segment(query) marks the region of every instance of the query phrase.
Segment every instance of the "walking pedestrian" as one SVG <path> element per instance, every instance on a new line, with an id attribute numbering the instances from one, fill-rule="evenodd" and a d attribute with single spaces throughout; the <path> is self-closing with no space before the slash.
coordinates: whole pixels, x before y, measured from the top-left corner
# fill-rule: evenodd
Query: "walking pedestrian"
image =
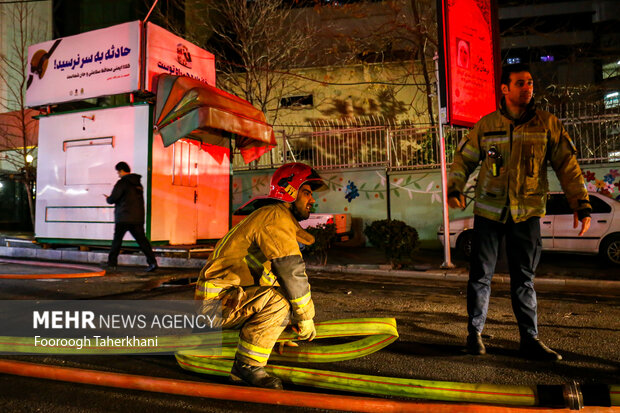
<path id="1" fill-rule="evenodd" d="M 145 235 L 144 228 L 145 213 L 144 206 L 143 188 L 140 181 L 142 175 L 130 173 L 130 166 L 125 162 L 118 162 L 115 167 L 120 179 L 116 183 L 110 196 L 104 195 L 108 204 L 115 204 L 114 211 L 115 222 L 114 235 L 107 263 L 110 268 L 116 268 L 118 256 L 121 248 L 122 240 L 128 230 L 137 242 L 140 248 L 145 255 L 148 263 L 147 272 L 155 271 L 158 267 L 158 265 L 150 244 Z"/>

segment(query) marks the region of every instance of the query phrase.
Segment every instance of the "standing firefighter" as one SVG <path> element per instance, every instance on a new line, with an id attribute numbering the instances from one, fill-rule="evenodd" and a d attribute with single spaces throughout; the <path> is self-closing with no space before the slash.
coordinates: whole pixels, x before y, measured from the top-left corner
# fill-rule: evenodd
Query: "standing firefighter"
<path id="1" fill-rule="evenodd" d="M 553 361 L 562 359 L 560 355 L 543 344 L 538 338 L 537 315 L 537 300 L 534 288 L 534 275 L 541 253 L 540 217 L 545 216 L 545 206 L 548 189 L 547 164 L 552 166 L 574 212 L 574 226 L 582 225 L 579 235 L 583 235 L 589 228 L 591 207 L 581 171 L 576 158 L 576 149 L 568 134 L 558 119 L 548 112 L 536 109 L 533 100 L 533 80 L 528 67 L 524 65 L 509 65 L 504 68 L 501 80 L 502 102 L 498 110 L 483 117 L 466 137 L 459 143 L 449 175 L 448 200 L 452 208 L 465 208 L 465 201 L 463 193 L 469 175 L 481 164 L 475 193 L 474 220 L 474 234 L 467 294 L 468 328 L 467 349 L 470 354 L 480 355 L 486 352 L 481 336 L 487 315 L 492 279 L 497 259 L 500 239 L 505 236 L 510 276 L 511 299 L 521 338 L 520 353 L 527 358 Z"/>
<path id="2" fill-rule="evenodd" d="M 314 243 L 314 237 L 300 227 L 299 221 L 309 218 L 310 209 L 315 201 L 312 196 L 313 191 L 327 189 L 325 183 L 312 167 L 299 163 L 292 163 L 281 166 L 273 175 L 268 196 L 274 200 L 273 204 L 258 209 L 232 229 L 218 243 L 212 255 L 200 274 L 195 291 L 195 300 L 202 300 L 200 312 L 212 315 L 215 309 L 221 308 L 221 317 L 216 314 L 215 327 L 240 329 L 240 338 L 230 377 L 233 382 L 248 384 L 254 386 L 278 389 L 283 388 L 281 380 L 266 373 L 264 369 L 276 341 L 289 322 L 289 313 L 293 314 L 292 324 L 296 324 L 299 340 L 312 340 L 316 334 L 313 320 L 315 312 L 304 264 L 298 242 L 307 245 Z"/>

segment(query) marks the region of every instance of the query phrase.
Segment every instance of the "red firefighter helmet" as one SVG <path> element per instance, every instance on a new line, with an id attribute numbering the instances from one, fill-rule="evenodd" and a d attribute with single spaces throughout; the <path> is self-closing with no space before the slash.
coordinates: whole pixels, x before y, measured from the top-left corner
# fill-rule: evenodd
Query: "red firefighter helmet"
<path id="1" fill-rule="evenodd" d="M 268 197 L 288 202 L 293 202 L 297 199 L 298 191 L 302 185 L 309 184 L 314 192 L 327 189 L 327 185 L 314 169 L 307 165 L 300 163 L 289 163 L 282 166 L 275 171 L 271 179 L 270 190 Z"/>

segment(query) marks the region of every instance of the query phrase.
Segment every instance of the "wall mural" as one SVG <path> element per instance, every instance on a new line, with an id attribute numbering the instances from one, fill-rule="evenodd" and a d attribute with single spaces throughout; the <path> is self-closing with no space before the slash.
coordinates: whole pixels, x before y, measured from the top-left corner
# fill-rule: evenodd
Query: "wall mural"
<path id="1" fill-rule="evenodd" d="M 441 177 L 439 169 L 419 171 L 395 172 L 389 175 L 391 218 L 403 221 L 417 229 L 424 247 L 440 247 L 437 238 L 437 229 L 442 222 L 441 191 Z M 341 171 L 319 172 L 328 184 L 329 191 L 315 192 L 315 212 L 350 213 L 353 217 L 362 218 L 365 225 L 375 220 L 387 218 L 386 180 L 385 169 L 346 169 Z M 254 197 L 267 195 L 272 170 L 237 172 L 233 178 L 233 208 L 237 208 Z M 583 173 L 589 191 L 599 192 L 620 200 L 620 173 L 616 163 L 585 169 Z M 473 202 L 469 202 L 468 207 L 463 211 L 450 209 L 450 219 L 471 216 L 473 212 Z M 551 190 L 556 191 L 561 189 L 554 172 L 550 169 L 548 175 Z M 469 179 L 467 187 L 471 189 L 471 197 L 477 176 L 477 170 Z"/>
<path id="2" fill-rule="evenodd" d="M 358 187 L 354 181 L 348 180 L 346 184 L 343 184 L 344 178 L 339 175 L 330 176 L 326 174 L 325 177 L 331 190 L 341 191 L 345 187 L 345 199 L 350 203 L 355 198 L 359 197 L 360 193 L 364 194 L 366 199 L 376 198 L 381 199 L 385 199 L 386 187 L 386 177 L 384 173 L 379 171 L 375 171 L 377 181 L 363 182 Z M 429 173 L 419 176 L 408 175 L 405 177 L 390 177 L 390 187 L 391 195 L 398 197 L 406 194 L 411 201 L 414 194 L 429 194 L 431 203 L 436 202 L 441 203 L 441 195 L 440 182 L 436 183 L 434 180 L 427 183 L 424 182 Z M 427 186 L 422 190 L 422 185 Z"/>
<path id="3" fill-rule="evenodd" d="M 616 179 L 620 176 L 618 169 L 609 169 L 609 172 L 603 175 L 602 179 L 596 179 L 596 173 L 586 169 L 583 173 L 584 178 L 586 182 L 587 190 L 591 192 L 597 192 L 620 201 L 620 178 L 616 183 Z"/>

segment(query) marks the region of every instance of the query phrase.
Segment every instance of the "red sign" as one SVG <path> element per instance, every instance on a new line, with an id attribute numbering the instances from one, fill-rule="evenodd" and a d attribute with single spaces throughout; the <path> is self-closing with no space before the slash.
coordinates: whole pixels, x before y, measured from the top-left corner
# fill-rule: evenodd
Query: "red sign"
<path id="1" fill-rule="evenodd" d="M 446 75 L 448 119 L 449 123 L 455 125 L 470 127 L 483 116 L 497 109 L 497 101 L 496 68 L 497 64 L 496 54 L 498 40 L 495 29 L 497 16 L 492 5 L 492 0 L 443 0 L 443 14 L 445 70 Z"/>
<path id="2" fill-rule="evenodd" d="M 164 73 L 193 78 L 214 87 L 216 76 L 214 55 L 182 38 L 177 36 L 154 24 L 148 22 L 146 33 L 147 40 L 146 53 L 146 90 L 155 92 L 156 84 L 156 78 L 159 74 Z"/>

